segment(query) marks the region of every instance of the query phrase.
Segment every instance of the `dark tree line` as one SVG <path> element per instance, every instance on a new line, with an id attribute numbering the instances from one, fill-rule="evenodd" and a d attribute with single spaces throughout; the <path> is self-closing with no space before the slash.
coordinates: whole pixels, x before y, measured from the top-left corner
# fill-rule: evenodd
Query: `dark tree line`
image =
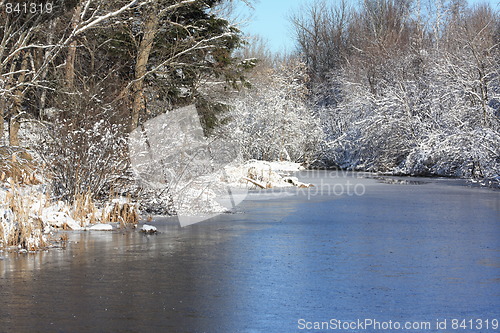
<path id="1" fill-rule="evenodd" d="M 126 162 L 119 171 L 119 156 L 125 156 L 126 145 L 122 144 L 127 134 L 145 121 L 169 109 L 193 103 L 198 104 L 202 121 L 207 128 L 218 125 L 216 113 L 224 109 L 213 96 L 200 89 L 200 83 L 208 77 L 222 86 L 233 87 L 242 83 L 244 66 L 231 54 L 242 42 L 240 31 L 219 15 L 216 9 L 228 1 L 222 0 L 60 0 L 52 2 L 50 7 L 36 7 L 33 12 L 10 6 L 12 2 L 0 1 L 0 143 L 15 146 L 21 145 L 19 132 L 22 124 L 32 123 L 43 124 L 43 137 L 37 148 L 52 170 L 62 196 L 72 196 L 87 190 L 99 192 L 109 185 L 107 171 L 117 176 L 125 170 Z"/>
<path id="2" fill-rule="evenodd" d="M 0 63 L 2 88 L 1 93 L 1 116 L 15 127 L 21 111 L 27 111 L 26 116 L 44 119 L 46 109 L 53 108 L 72 113 L 66 106 L 77 96 L 99 100 L 101 104 L 109 104 L 116 110 L 122 108 L 125 113 L 120 118 L 126 117 L 131 128 L 137 126 L 141 117 L 148 117 L 146 86 L 154 86 L 159 96 L 166 99 L 172 106 L 193 102 L 199 96 L 195 86 L 203 75 L 212 75 L 234 83 L 240 79 L 237 65 L 230 53 L 241 44 L 239 31 L 224 18 L 218 17 L 210 10 L 224 1 L 190 1 L 131 1 L 69 0 L 55 2 L 50 11 L 30 13 L 7 11 L 2 1 L 0 32 L 1 44 Z M 12 146 L 17 144 L 16 131 L 12 129 Z"/>

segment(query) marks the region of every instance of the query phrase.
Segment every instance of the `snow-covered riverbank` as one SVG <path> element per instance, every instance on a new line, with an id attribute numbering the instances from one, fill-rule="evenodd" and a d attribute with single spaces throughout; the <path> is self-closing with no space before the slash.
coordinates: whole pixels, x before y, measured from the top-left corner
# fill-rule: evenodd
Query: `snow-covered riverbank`
<path id="1" fill-rule="evenodd" d="M 15 183 L 12 179 L 7 178 L 0 185 L 0 248 L 8 248 L 14 250 L 30 251 L 51 246 L 61 240 L 61 235 L 57 231 L 64 230 L 111 231 L 127 225 L 135 225 L 138 221 L 140 212 L 138 208 L 140 203 L 134 202 L 129 198 L 117 198 L 105 203 L 99 203 L 93 202 L 90 196 L 81 196 L 72 204 L 51 199 L 48 185 L 44 184 L 31 185 Z M 289 174 L 305 169 L 300 164 L 289 162 L 271 162 L 251 160 L 243 163 L 229 165 L 215 175 L 207 176 L 211 181 L 212 186 L 207 186 L 203 180 L 182 186 L 182 194 L 172 193 L 172 198 L 182 201 L 177 206 L 177 210 L 184 215 L 195 215 L 199 213 L 214 214 L 228 212 L 227 208 L 222 206 L 217 200 L 218 196 L 217 188 L 233 187 L 247 190 L 297 186 L 310 186 L 300 182 Z M 201 191 L 203 195 L 203 205 L 199 205 L 199 199 Z M 145 213 L 141 218 L 146 218 Z"/>
<path id="2" fill-rule="evenodd" d="M 113 230 L 131 221 L 137 221 L 134 204 L 123 198 L 114 199 L 108 202 L 97 205 L 88 197 L 83 196 L 72 204 L 51 199 L 48 193 L 46 185 L 16 185 L 12 182 L 0 185 L 0 248 L 25 250 L 32 251 L 42 248 L 49 247 L 61 241 L 64 237 L 56 232 L 62 230 Z"/>

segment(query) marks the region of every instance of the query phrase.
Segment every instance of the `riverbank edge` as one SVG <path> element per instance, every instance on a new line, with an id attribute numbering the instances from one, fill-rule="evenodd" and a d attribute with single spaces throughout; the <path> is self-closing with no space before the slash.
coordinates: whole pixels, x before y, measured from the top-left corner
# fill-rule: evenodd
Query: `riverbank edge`
<path id="1" fill-rule="evenodd" d="M 18 184 L 13 179 L 7 178 L 0 182 L 0 250 L 4 251 L 25 252 L 34 252 L 47 249 L 64 247 L 68 231 L 79 231 L 100 232 L 136 230 L 139 223 L 146 222 L 152 218 L 152 214 L 140 211 L 140 203 L 128 197 L 119 197 L 103 202 L 95 202 L 88 196 L 81 196 L 80 202 L 68 203 L 50 198 L 48 181 L 44 181 L 42 176 L 36 184 Z M 287 176 L 294 172 L 306 169 L 301 164 L 284 161 L 276 162 L 250 160 L 242 163 L 231 165 L 225 174 L 226 179 L 222 180 L 226 185 L 237 186 L 252 186 L 256 188 L 266 188 L 307 185 Z"/>

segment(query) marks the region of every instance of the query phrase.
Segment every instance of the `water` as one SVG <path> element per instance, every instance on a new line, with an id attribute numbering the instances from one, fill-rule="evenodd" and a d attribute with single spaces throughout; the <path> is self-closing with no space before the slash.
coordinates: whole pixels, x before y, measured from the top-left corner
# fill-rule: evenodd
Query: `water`
<path id="1" fill-rule="evenodd" d="M 302 193 L 270 199 L 274 195 L 254 193 L 241 205 L 239 213 L 224 215 L 206 222 L 182 228 L 172 219 L 155 220 L 161 234 L 148 236 L 137 233 L 76 233 L 71 235 L 72 242 L 67 249 L 24 255 L 0 254 L 0 332 L 323 332 L 336 330 L 299 330 L 307 325 L 338 319 L 346 322 L 369 319 L 385 322 L 428 322 L 433 326 L 413 332 L 457 332 L 451 328 L 453 319 L 500 320 L 500 191 L 465 187 L 461 181 L 432 179 L 407 179 L 383 181 L 367 178 L 364 173 L 330 178 L 327 172 L 300 175 L 318 186 Z M 436 330 L 436 320 L 446 320 L 447 330 Z M 358 193 L 335 195 L 357 184 Z M 461 332 L 496 332 L 475 327 Z M 358 328 L 342 332 L 360 332 Z M 366 332 L 378 331 L 367 327 Z"/>

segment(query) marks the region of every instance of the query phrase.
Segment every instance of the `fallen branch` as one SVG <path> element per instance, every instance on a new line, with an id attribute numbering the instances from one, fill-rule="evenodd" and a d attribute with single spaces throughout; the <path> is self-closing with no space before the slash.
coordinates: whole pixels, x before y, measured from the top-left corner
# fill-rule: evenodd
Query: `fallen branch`
<path id="1" fill-rule="evenodd" d="M 241 178 L 249 182 L 250 182 L 255 185 L 261 188 L 262 189 L 266 189 L 267 187 L 268 186 L 264 185 L 261 183 L 257 181 L 247 177 L 243 177 Z"/>

